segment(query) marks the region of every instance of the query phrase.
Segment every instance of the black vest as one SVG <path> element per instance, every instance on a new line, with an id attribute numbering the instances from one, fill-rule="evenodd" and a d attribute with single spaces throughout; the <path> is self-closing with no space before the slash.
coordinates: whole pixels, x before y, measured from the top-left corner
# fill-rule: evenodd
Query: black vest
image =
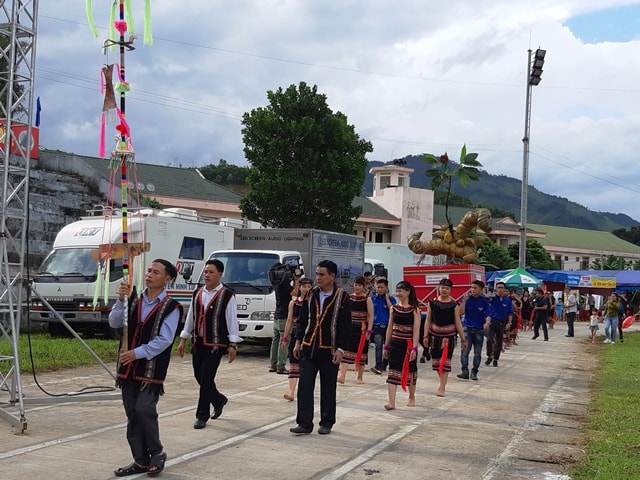
<path id="1" fill-rule="evenodd" d="M 217 294 L 209 305 L 202 305 L 200 293 L 203 287 L 197 289 L 194 293 L 192 303 L 193 307 L 192 310 L 194 317 L 194 324 L 193 337 L 201 336 L 203 345 L 210 347 L 227 347 L 229 342 L 228 338 L 229 334 L 226 315 L 226 308 L 230 300 L 234 295 L 233 291 L 223 285 L 221 289 Z M 206 311 L 203 318 L 202 312 L 206 307 Z"/>
<path id="2" fill-rule="evenodd" d="M 313 288 L 304 300 L 296 327 L 296 338 L 302 340 L 302 347 L 311 347 L 313 351 L 317 348 L 321 350 L 332 350 L 339 347 L 344 349 L 348 348 L 351 331 L 351 304 L 349 296 L 346 292 L 334 285 L 333 295 L 325 299 L 324 310 L 320 311 L 320 291 L 318 287 Z"/>
<path id="3" fill-rule="evenodd" d="M 182 305 L 175 300 L 167 296 L 154 308 L 143 322 L 139 322 L 140 297 L 133 298 L 129 306 L 128 338 L 129 344 L 127 349 L 131 350 L 149 342 L 158 335 L 166 317 L 177 308 L 179 313 L 178 325 L 183 312 Z M 172 348 L 172 344 L 153 359 L 140 358 L 125 366 L 118 361 L 118 372 L 117 376 L 119 380 L 130 379 L 152 384 L 162 384 L 167 374 Z"/>

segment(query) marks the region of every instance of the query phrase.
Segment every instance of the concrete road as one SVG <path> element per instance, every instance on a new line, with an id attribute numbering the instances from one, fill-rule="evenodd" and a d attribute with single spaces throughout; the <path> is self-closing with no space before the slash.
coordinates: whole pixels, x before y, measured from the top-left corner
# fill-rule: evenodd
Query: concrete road
<path id="1" fill-rule="evenodd" d="M 288 429 L 295 425 L 296 404 L 283 399 L 287 377 L 268 372 L 267 349 L 242 346 L 234 364 L 222 363 L 218 376 L 219 388 L 230 398 L 222 416 L 202 430 L 193 430 L 197 391 L 189 359 L 173 358 L 164 395 L 159 402 L 161 437 L 170 458 L 161 477 L 167 479 L 360 479 L 565 479 L 566 464 L 583 457 L 578 428 L 585 417 L 594 348 L 625 348 L 625 344 L 590 346 L 588 325 L 577 324 L 575 338 L 565 338 L 565 324 L 560 324 L 550 331 L 550 341 L 532 340 L 530 332 L 521 333 L 517 344 L 503 354 L 498 368 L 482 365 L 478 381 L 456 379 L 459 364 L 457 348 L 446 397 L 436 397 L 437 377 L 428 364 L 419 364 L 416 408 L 405 407 L 406 393 L 399 391 L 396 411 L 384 411 L 387 396 L 385 378 L 366 371 L 364 385 L 355 385 L 355 372 L 349 371 L 346 385 L 338 385 L 338 421 L 330 435 L 293 436 Z M 7 479 L 113 479 L 113 469 L 131 462 L 125 435 L 125 418 L 117 390 L 111 400 L 26 404 L 27 429 L 24 433 L 0 419 L 0 478 Z M 58 395 L 98 386 L 113 386 L 112 378 L 99 367 L 91 367 L 38 375 L 38 382 L 49 392 Z M 28 402 L 44 397 L 30 375 L 22 375 L 23 389 Z"/>

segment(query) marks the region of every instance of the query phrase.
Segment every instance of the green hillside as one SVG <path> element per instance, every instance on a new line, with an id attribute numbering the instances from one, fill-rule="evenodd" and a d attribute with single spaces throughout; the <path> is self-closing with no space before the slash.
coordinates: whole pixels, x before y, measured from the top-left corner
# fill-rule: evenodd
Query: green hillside
<path id="1" fill-rule="evenodd" d="M 640 225 L 639 222 L 624 214 L 605 212 L 594 212 L 581 205 L 562 197 L 546 194 L 530 186 L 528 190 L 528 223 L 606 231 L 622 228 L 626 229 Z M 520 215 L 521 193 L 521 181 L 504 175 L 495 175 L 482 171 L 479 181 L 471 183 L 465 188 L 454 182 L 452 192 L 459 196 L 469 198 L 474 205 L 481 204 L 512 212 L 518 222 Z M 424 174 L 427 168 L 420 155 L 404 157 L 407 167 L 414 169 L 411 179 L 411 187 L 430 188 L 430 179 Z M 363 188 L 363 195 L 370 196 L 373 190 L 373 176 L 367 173 L 367 177 Z M 386 165 L 381 162 L 370 162 L 370 167 Z"/>

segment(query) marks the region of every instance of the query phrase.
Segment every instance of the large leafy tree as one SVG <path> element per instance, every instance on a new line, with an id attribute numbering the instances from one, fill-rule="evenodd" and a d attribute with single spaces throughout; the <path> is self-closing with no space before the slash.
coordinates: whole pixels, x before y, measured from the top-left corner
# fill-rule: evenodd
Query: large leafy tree
<path id="1" fill-rule="evenodd" d="M 265 226 L 278 227 L 304 227 L 346 232 L 351 232 L 362 210 L 352 206 L 352 201 L 361 191 L 368 162 L 365 155 L 373 150 L 371 143 L 360 138 L 344 114 L 332 111 L 327 104 L 326 96 L 317 92 L 317 86 L 310 87 L 302 81 L 298 86 L 292 85 L 285 90 L 267 91 L 269 104 L 244 114 L 242 122 L 243 128 L 244 153 L 251 166 L 247 181 L 252 190 L 240 201 L 240 208 L 244 216 Z"/>
<path id="2" fill-rule="evenodd" d="M 491 241 L 487 241 L 478 248 L 478 264 L 483 265 L 487 271 L 500 270 L 505 270 L 513 268 L 517 264 L 510 255 L 507 249 Z"/>
<path id="3" fill-rule="evenodd" d="M 207 179 L 222 185 L 240 185 L 245 184 L 249 171 L 249 167 L 241 167 L 233 164 L 229 164 L 226 160 L 220 158 L 218 165 L 210 164 L 200 168 L 202 175 Z"/>
<path id="4" fill-rule="evenodd" d="M 534 239 L 527 239 L 526 246 L 526 250 L 527 268 L 531 268 L 545 270 L 553 270 L 558 268 L 556 262 L 552 259 L 550 255 L 538 241 Z M 508 246 L 509 255 L 510 255 L 516 264 L 519 257 L 519 243 L 515 243 Z"/>
<path id="5" fill-rule="evenodd" d="M 620 238 L 636 245 L 640 245 L 640 227 L 634 226 L 628 230 L 624 229 L 617 229 L 612 231 L 613 234 Z"/>

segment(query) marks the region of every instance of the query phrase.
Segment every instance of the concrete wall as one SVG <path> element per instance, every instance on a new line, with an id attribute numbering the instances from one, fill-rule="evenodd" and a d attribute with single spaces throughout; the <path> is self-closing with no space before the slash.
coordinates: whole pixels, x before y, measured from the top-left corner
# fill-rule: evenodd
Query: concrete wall
<path id="1" fill-rule="evenodd" d="M 53 161 L 35 161 L 31 164 L 29 192 L 29 217 L 27 237 L 28 241 L 28 254 L 25 267 L 37 268 L 50 250 L 56 235 L 63 226 L 84 216 L 93 206 L 104 204 L 106 197 L 94 176 L 94 171 L 88 170 L 82 171 L 83 162 L 75 161 L 70 155 L 53 155 Z"/>

